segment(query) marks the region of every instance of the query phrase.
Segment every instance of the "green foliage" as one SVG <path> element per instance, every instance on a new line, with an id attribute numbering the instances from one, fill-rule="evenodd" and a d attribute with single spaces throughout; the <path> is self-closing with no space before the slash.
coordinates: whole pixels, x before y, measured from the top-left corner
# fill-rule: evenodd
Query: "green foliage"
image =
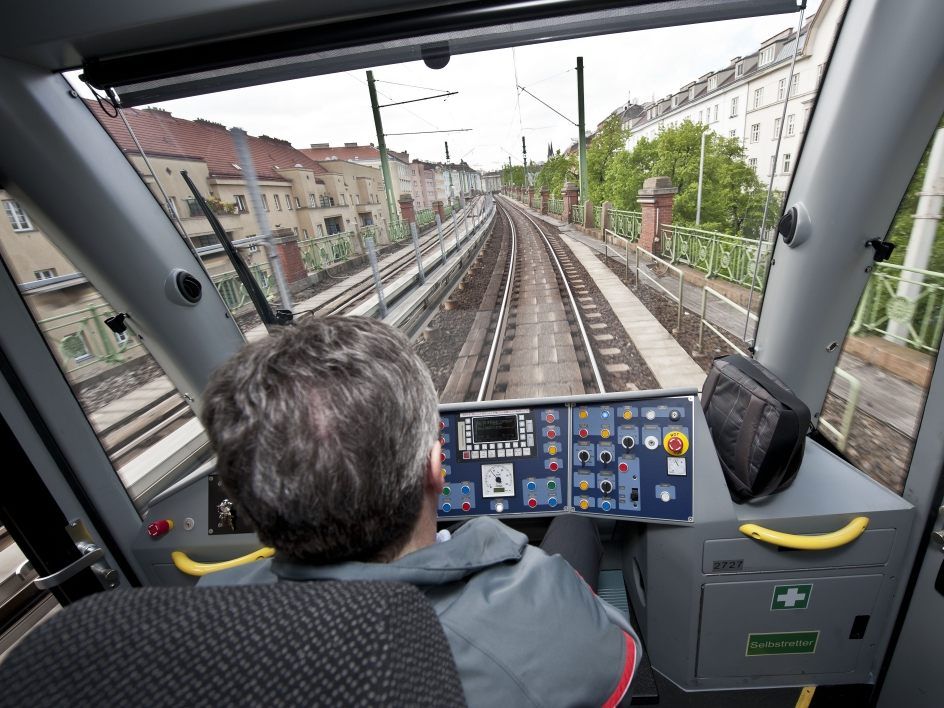
<path id="1" fill-rule="evenodd" d="M 521 165 L 514 165 L 512 166 L 505 166 L 502 170 L 502 183 L 506 185 L 520 186 L 524 186 L 524 167 Z"/>
<path id="2" fill-rule="evenodd" d="M 935 131 L 899 206 L 898 210 L 890 228 L 887 239 L 898 245 L 889 262 L 902 265 L 906 249 L 914 223 L 914 216 L 917 210 L 920 193 L 926 173 L 932 144 L 937 132 Z M 928 264 L 925 269 L 940 272 L 944 271 L 944 218 L 938 224 L 932 249 Z M 944 128 L 944 117 L 937 128 Z"/>
<path id="3" fill-rule="evenodd" d="M 559 153 L 547 159 L 536 177 L 535 186 L 537 190 L 547 186 L 552 198 L 559 198 L 565 181 L 576 181 L 578 177 L 578 167 L 576 155 L 563 155 Z"/>
<path id="4" fill-rule="evenodd" d="M 587 149 L 587 168 L 589 199 L 595 204 L 599 204 L 607 199 L 607 175 L 610 167 L 620 154 L 625 153 L 625 145 L 630 133 L 628 129 L 624 128 L 619 117 L 611 114 L 606 120 L 598 132 L 593 136 Z M 586 198 L 581 194 L 581 202 Z"/>

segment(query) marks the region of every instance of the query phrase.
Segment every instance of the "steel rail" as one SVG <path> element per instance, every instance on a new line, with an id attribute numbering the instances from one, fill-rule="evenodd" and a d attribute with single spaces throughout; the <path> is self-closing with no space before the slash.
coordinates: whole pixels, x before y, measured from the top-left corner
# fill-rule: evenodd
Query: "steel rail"
<path id="1" fill-rule="evenodd" d="M 504 207 L 498 207 L 509 223 L 511 230 L 511 244 L 508 275 L 502 300 L 499 310 L 499 314 L 493 339 L 487 359 L 479 392 L 476 401 L 483 401 L 497 360 L 498 346 L 504 335 L 503 325 L 507 320 L 507 313 L 510 306 L 510 296 L 516 273 L 517 243 L 516 232 L 513 221 Z"/>
<path id="2" fill-rule="evenodd" d="M 587 353 L 589 363 L 592 369 L 599 393 L 606 392 L 595 356 L 591 347 L 584 323 L 562 266 L 547 236 L 538 223 L 526 212 L 516 206 L 516 210 L 532 223 L 544 241 L 557 267 L 562 282 L 569 298 L 576 322 L 580 331 L 583 344 Z"/>

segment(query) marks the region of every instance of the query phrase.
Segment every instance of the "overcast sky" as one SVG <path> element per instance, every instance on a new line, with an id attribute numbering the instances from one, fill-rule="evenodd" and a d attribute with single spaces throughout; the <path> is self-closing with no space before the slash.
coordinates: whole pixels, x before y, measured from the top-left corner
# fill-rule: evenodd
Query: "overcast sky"
<path id="1" fill-rule="evenodd" d="M 703 74 L 727 65 L 731 58 L 753 52 L 762 41 L 797 22 L 796 14 L 766 17 L 652 30 L 535 45 L 453 57 L 445 69 L 431 70 L 420 62 L 377 67 L 373 73 L 379 81 L 460 92 L 453 96 L 383 109 L 382 115 L 389 148 L 409 151 L 411 157 L 437 161 L 445 159 L 443 140 L 449 141 L 451 159 L 462 158 L 479 169 L 495 169 L 512 157 L 516 165 L 521 163 L 521 135 L 525 135 L 530 158 L 538 162 L 546 158 L 548 142 L 562 150 L 577 138 L 577 128 L 516 88 L 515 73 L 520 84 L 575 122 L 577 117 L 575 57 L 584 57 L 587 132 L 629 98 L 641 102 L 665 95 Z M 364 71 L 359 71 L 284 82 L 166 102 L 158 105 L 185 119 L 202 118 L 287 140 L 300 149 L 312 143 L 377 143 Z M 381 103 L 434 95 L 428 90 L 380 82 Z M 392 137 L 390 133 L 471 128 L 470 132 Z M 819 0 L 811 1 L 807 16 L 819 5 Z"/>

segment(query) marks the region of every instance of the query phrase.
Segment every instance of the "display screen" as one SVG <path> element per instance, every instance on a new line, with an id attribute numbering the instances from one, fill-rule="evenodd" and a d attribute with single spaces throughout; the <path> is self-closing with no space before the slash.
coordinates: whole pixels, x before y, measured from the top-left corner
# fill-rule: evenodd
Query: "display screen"
<path id="1" fill-rule="evenodd" d="M 473 443 L 482 444 L 519 440 L 517 419 L 515 415 L 495 416 L 473 418 Z"/>

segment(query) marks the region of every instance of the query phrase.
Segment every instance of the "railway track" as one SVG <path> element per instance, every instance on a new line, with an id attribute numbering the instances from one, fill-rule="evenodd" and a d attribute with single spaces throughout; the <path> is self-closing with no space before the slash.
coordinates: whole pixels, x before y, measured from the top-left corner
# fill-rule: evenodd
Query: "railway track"
<path id="1" fill-rule="evenodd" d="M 501 202 L 498 207 L 506 237 L 502 245 L 504 266 L 493 273 L 481 310 L 478 326 L 473 326 L 463 350 L 464 354 L 444 392 L 444 399 L 482 400 L 605 392 L 603 382 L 581 313 L 568 280 L 564 261 L 566 254 L 559 252 L 538 223 L 506 202 Z"/>

